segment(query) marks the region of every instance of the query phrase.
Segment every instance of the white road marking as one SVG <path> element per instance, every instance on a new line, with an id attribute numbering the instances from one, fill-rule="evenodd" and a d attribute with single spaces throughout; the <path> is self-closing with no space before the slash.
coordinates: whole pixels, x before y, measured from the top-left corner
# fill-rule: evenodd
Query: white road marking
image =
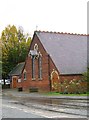
<path id="1" fill-rule="evenodd" d="M 44 111 L 33 110 L 31 109 L 21 108 L 14 106 L 4 104 L 1 106 L 6 107 L 8 107 L 12 109 L 16 109 L 26 112 L 27 113 L 31 112 L 29 113 L 36 113 L 34 114 L 39 115 L 46 118 L 55 118 L 59 116 L 57 116 L 53 115 L 55 116 L 51 115 L 53 116 L 47 115 L 45 114 L 49 114 L 45 112 L 45 113 L 44 115 Z M 65 115 L 61 116 L 62 117 L 69 117 L 67 116 L 63 116 Z"/>
<path id="2" fill-rule="evenodd" d="M 37 111 L 30 109 L 32 110 L 28 110 L 24 108 L 19 108 L 14 106 L 8 105 L 3 104 L 2 106 L 4 107 L 8 107 L 12 109 L 16 109 L 26 112 L 27 113 L 31 112 L 29 113 L 35 113 L 36 115 L 40 114 L 38 115 L 48 118 L 50 117 L 46 115 L 42 115 L 41 112 Z"/>
<path id="3" fill-rule="evenodd" d="M 2 107 L 8 107 L 14 109 L 20 110 L 25 112 L 26 113 L 30 113 L 41 116 L 41 117 L 50 118 L 75 118 L 73 117 L 78 118 L 78 117 L 81 118 L 81 115 L 80 117 L 78 116 L 70 116 L 72 115 L 68 116 L 70 115 L 65 115 L 60 113 L 58 114 L 59 113 L 54 113 L 54 114 L 49 111 L 44 111 L 32 108 L 29 108 L 25 107 L 27 108 L 23 107 L 25 108 L 20 108 L 17 106 L 18 107 L 5 104 L 2 104 Z M 60 110 L 63 111 L 63 109 Z M 21 107 L 21 106 L 20 105 L 20 107 Z"/>

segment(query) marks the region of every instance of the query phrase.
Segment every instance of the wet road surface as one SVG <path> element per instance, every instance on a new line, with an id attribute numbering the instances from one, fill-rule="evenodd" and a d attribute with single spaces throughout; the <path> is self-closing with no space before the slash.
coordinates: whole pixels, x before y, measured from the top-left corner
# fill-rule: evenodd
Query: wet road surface
<path id="1" fill-rule="evenodd" d="M 31 98 L 26 98 L 28 99 L 23 98 L 23 100 L 19 102 L 14 103 L 17 104 L 21 104 L 29 107 L 31 106 L 37 109 L 47 110 L 53 112 L 60 113 L 64 113 L 70 115 L 68 116 L 73 115 L 77 116 L 86 117 L 87 115 L 87 108 L 88 110 L 87 105 L 87 101 L 85 100 L 71 100 L 57 99 L 53 99 L 45 98 L 47 99 L 42 98 L 44 99 L 40 98 L 42 99 L 36 98 L 37 99 Z"/>
<path id="2" fill-rule="evenodd" d="M 2 118 L 43 118 L 39 115 L 38 115 L 33 111 L 34 112 L 30 111 L 30 109 L 28 109 L 25 107 L 21 105 L 19 105 L 17 106 L 10 101 L 8 103 L 8 100 L 3 99 L 2 106 Z"/>
<path id="3" fill-rule="evenodd" d="M 89 103 L 87 100 L 88 99 L 76 99 L 72 98 L 74 99 L 55 98 L 38 97 L 34 96 L 36 94 L 32 94 L 32 97 L 31 94 L 29 95 L 26 94 L 26 96 L 22 93 L 18 93 L 17 98 L 16 96 L 12 96 L 10 93 L 9 96 L 5 95 L 3 97 L 4 101 L 7 100 L 8 104 L 9 104 L 15 107 L 21 109 L 19 110 L 27 111 L 29 113 L 34 113 L 34 114 L 42 117 L 51 118 L 87 118 L 87 111 L 88 107 L 87 107 Z M 4 104 L 3 109 L 5 106 Z"/>

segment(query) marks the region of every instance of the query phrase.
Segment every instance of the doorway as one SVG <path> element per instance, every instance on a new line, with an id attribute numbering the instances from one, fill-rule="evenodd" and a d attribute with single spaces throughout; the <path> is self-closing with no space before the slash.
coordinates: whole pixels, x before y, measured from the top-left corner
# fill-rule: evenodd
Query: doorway
<path id="1" fill-rule="evenodd" d="M 51 90 L 54 91 L 59 91 L 60 86 L 59 85 L 59 75 L 57 71 L 55 70 L 53 70 L 51 74 Z"/>
<path id="2" fill-rule="evenodd" d="M 13 76 L 12 79 L 12 88 L 16 88 L 17 86 L 17 76 Z"/>

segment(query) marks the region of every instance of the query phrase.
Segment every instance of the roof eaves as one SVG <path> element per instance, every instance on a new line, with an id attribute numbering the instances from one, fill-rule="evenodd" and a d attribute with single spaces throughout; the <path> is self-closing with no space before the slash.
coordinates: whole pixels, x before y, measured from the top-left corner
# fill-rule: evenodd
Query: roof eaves
<path id="1" fill-rule="evenodd" d="M 16 75 L 20 75 L 18 73 L 16 74 L 15 72 L 19 65 L 23 64 L 23 66 L 21 68 L 23 69 L 25 62 L 20 62 L 22 63 L 18 63 L 12 70 L 8 75 L 11 76 Z M 22 70 L 21 69 L 21 71 L 22 71 Z M 14 71 L 14 72 L 13 73 L 13 71 Z M 21 74 L 21 73 L 20 72 L 20 74 Z"/>

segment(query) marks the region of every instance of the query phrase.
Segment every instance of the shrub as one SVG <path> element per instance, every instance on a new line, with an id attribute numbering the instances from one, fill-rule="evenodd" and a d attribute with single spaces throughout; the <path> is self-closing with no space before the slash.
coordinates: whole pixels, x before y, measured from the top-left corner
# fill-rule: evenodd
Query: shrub
<path id="1" fill-rule="evenodd" d="M 63 80 L 65 81 L 61 83 L 54 83 L 54 87 L 57 92 L 61 91 L 61 93 L 66 94 L 77 94 L 86 93 L 87 91 L 87 82 L 80 80 L 75 80 L 77 79 L 70 80 L 70 81 L 66 79 L 67 80 Z M 60 89 L 61 89 L 61 90 L 60 91 Z"/>

